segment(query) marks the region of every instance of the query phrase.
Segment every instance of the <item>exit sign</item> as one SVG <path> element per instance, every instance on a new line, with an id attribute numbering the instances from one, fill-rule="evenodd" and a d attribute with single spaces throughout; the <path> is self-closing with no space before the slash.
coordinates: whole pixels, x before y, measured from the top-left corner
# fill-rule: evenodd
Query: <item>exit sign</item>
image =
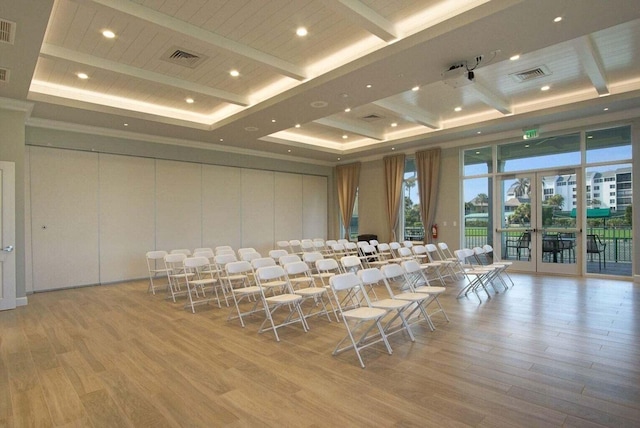
<path id="1" fill-rule="evenodd" d="M 538 136 L 538 129 L 536 128 L 534 129 L 528 129 L 524 130 L 523 139 L 527 140 L 530 139 L 537 138 Z"/>

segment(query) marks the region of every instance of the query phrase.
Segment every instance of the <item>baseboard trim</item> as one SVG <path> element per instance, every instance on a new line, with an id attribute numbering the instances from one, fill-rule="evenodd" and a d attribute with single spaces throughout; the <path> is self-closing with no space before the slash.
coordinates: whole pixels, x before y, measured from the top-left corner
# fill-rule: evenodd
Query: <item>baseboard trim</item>
<path id="1" fill-rule="evenodd" d="M 25 306 L 28 304 L 28 299 L 25 295 L 25 297 L 16 298 L 16 307 Z"/>

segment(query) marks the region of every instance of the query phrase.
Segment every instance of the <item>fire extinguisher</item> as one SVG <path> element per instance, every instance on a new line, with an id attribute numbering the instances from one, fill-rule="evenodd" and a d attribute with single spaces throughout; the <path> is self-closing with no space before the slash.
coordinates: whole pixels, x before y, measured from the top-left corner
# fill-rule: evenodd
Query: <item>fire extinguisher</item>
<path id="1" fill-rule="evenodd" d="M 433 239 L 437 239 L 438 237 L 438 228 L 437 224 L 433 224 L 431 230 L 432 237 Z"/>

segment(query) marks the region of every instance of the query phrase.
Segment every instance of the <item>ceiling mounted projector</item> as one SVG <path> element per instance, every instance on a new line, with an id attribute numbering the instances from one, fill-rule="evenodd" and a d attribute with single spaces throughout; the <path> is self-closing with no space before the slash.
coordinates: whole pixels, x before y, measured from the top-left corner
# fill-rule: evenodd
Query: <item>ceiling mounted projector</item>
<path id="1" fill-rule="evenodd" d="M 450 69 L 443 72 L 442 75 L 444 83 L 451 87 L 456 88 L 468 85 L 473 83 L 474 77 L 473 71 L 468 71 L 464 65 L 460 65 L 456 66 L 452 66 Z"/>

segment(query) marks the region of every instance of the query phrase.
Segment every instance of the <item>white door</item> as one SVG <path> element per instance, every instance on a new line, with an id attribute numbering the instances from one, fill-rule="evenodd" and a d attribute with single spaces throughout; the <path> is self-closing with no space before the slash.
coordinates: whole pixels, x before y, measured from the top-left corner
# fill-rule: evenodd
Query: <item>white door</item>
<path id="1" fill-rule="evenodd" d="M 15 242 L 15 164 L 11 162 L 0 162 L 0 213 L 1 217 L 0 228 L 0 310 L 12 309 L 16 307 L 16 276 L 15 267 L 16 263 L 14 250 Z"/>

